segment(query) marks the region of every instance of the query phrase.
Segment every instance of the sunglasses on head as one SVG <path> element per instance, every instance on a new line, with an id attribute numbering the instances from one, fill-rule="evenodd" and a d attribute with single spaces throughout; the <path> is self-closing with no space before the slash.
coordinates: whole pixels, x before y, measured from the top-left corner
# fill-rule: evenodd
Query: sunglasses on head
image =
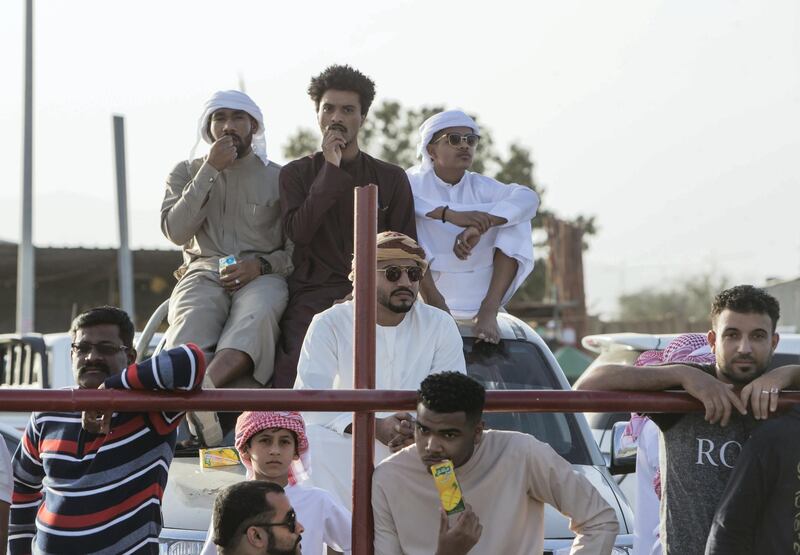
<path id="1" fill-rule="evenodd" d="M 274 523 L 270 522 L 262 523 L 254 523 L 249 526 L 263 527 L 268 528 L 276 526 L 287 526 L 290 533 L 295 533 L 296 529 L 296 514 L 294 510 L 290 510 L 286 517 L 285 521 Z"/>
<path id="2" fill-rule="evenodd" d="M 470 147 L 474 147 L 479 143 L 481 136 L 473 133 L 463 135 L 459 133 L 448 133 L 438 138 L 433 142 L 438 142 L 446 138 L 449 145 L 456 147 L 460 146 L 464 141 Z"/>
<path id="3" fill-rule="evenodd" d="M 81 342 L 77 343 L 72 343 L 71 348 L 75 353 L 86 356 L 95 348 L 99 354 L 105 356 L 111 356 L 115 355 L 121 351 L 127 351 L 129 348 L 123 345 L 119 345 L 109 342 L 92 343 L 90 342 Z"/>
<path id="4" fill-rule="evenodd" d="M 403 272 L 405 271 L 410 282 L 417 282 L 421 280 L 423 275 L 422 268 L 415 265 L 413 266 L 390 266 L 383 268 L 378 268 L 377 271 L 381 271 L 385 273 L 386 279 L 390 282 L 395 282 L 399 280 Z"/>

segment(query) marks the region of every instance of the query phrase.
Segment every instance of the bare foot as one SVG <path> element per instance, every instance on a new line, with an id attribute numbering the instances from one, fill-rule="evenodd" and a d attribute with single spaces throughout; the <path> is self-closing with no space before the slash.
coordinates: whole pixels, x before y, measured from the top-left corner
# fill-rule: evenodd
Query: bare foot
<path id="1" fill-rule="evenodd" d="M 495 344 L 499 343 L 500 337 L 499 328 L 497 324 L 497 309 L 481 307 L 477 315 L 473 320 L 474 324 L 473 329 L 476 335 L 478 341 L 483 341 Z"/>

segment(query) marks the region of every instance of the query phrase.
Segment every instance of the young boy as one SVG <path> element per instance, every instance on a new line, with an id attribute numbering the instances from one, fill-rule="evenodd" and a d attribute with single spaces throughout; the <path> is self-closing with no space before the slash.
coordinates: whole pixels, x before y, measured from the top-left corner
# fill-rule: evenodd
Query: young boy
<path id="1" fill-rule="evenodd" d="M 308 472 L 308 441 L 302 416 L 297 412 L 276 411 L 272 412 L 243 412 L 237 420 L 235 435 L 235 446 L 247 471 L 247 479 L 274 482 L 284 487 L 288 498 L 304 528 L 302 543 L 304 553 L 315 555 L 325 554 L 323 543 L 336 550 L 350 553 L 351 537 L 351 514 L 328 491 L 318 488 L 305 486 L 299 483 L 305 479 Z M 217 555 L 217 548 L 213 541 L 214 531 L 210 525 L 208 537 L 200 555 Z"/>

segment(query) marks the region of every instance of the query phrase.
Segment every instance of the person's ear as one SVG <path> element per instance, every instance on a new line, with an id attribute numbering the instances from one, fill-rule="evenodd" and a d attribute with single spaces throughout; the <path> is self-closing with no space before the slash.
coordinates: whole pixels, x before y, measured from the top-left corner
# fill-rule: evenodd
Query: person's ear
<path id="1" fill-rule="evenodd" d="M 480 443 L 483 436 L 483 432 L 485 427 L 485 423 L 482 418 L 478 423 L 475 428 L 475 434 L 473 440 L 476 447 Z"/>
<path id="2" fill-rule="evenodd" d="M 246 532 L 247 541 L 253 546 L 259 548 L 264 548 L 268 546 L 268 540 L 267 536 L 262 529 L 256 526 L 249 526 Z"/>
<path id="3" fill-rule="evenodd" d="M 712 352 L 712 353 L 716 354 L 716 333 L 714 329 L 708 331 L 707 336 L 707 340 L 709 345 Z"/>
<path id="4" fill-rule="evenodd" d="M 127 350 L 127 361 L 129 366 L 135 363 L 137 356 L 137 352 L 135 348 L 131 347 L 131 348 Z"/>
<path id="5" fill-rule="evenodd" d="M 426 149 L 431 158 L 435 160 L 435 146 L 433 143 L 429 143 L 426 147 Z"/>
<path id="6" fill-rule="evenodd" d="M 251 133 L 254 135 L 258 132 L 259 128 L 259 124 L 257 120 L 254 117 L 250 116 L 251 124 Z"/>

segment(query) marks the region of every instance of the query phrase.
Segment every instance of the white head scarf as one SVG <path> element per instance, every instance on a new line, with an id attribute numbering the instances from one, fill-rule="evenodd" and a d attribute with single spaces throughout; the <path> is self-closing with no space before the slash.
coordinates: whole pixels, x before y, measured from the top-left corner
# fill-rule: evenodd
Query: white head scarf
<path id="1" fill-rule="evenodd" d="M 266 150 L 265 127 L 262 112 L 252 99 L 246 94 L 240 91 L 232 90 L 215 92 L 205 104 L 203 112 L 198 122 L 196 141 L 189 157 L 190 162 L 194 158 L 194 154 L 201 137 L 207 144 L 213 144 L 214 140 L 208 133 L 208 120 L 215 111 L 223 108 L 228 109 L 245 111 L 258 122 L 258 130 L 253 135 L 251 145 L 254 154 L 261 159 L 265 166 L 268 162 Z"/>
<path id="2" fill-rule="evenodd" d="M 479 135 L 480 131 L 478 125 L 472 118 L 462 111 L 458 110 L 447 110 L 434 115 L 425 120 L 419 128 L 420 136 L 420 141 L 417 148 L 417 157 L 422 159 L 421 166 L 422 172 L 433 168 L 433 162 L 426 148 L 435 133 L 443 129 L 453 127 L 468 127 L 472 129 L 474 133 Z"/>

